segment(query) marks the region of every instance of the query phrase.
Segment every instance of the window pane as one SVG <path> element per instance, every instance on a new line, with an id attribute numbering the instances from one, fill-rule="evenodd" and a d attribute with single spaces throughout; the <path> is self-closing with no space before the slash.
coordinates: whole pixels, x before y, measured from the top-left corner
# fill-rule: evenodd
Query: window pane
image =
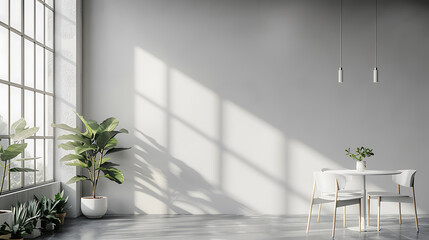
<path id="1" fill-rule="evenodd" d="M 8 24 L 8 0 L 0 0 L 0 21 L 4 22 L 4 23 Z"/>
<path id="2" fill-rule="evenodd" d="M 12 87 L 11 85 L 10 90 L 10 118 L 11 124 L 12 124 L 21 118 L 21 90 L 20 88 Z"/>
<path id="3" fill-rule="evenodd" d="M 54 0 L 47 0 L 45 1 L 49 6 L 54 7 L 53 4 L 54 4 Z"/>
<path id="4" fill-rule="evenodd" d="M 21 1 L 19 0 L 11 0 L 10 3 L 10 25 L 14 28 L 18 30 L 21 30 L 21 10 L 22 12 L 21 5 Z"/>
<path id="5" fill-rule="evenodd" d="M 54 64 L 54 55 L 51 51 L 47 50 L 45 50 L 45 69 L 46 67 L 45 74 L 45 91 L 52 93 L 53 93 L 54 88 L 53 84 Z"/>
<path id="6" fill-rule="evenodd" d="M 27 147 L 24 152 L 24 157 L 27 158 L 33 158 L 35 157 L 34 152 L 34 139 L 28 139 L 24 141 L 27 143 Z M 26 186 L 34 184 L 34 172 L 26 172 L 28 173 L 24 173 L 24 185 Z M 34 164 L 35 160 L 26 160 L 24 163 L 24 167 L 34 169 Z"/>
<path id="7" fill-rule="evenodd" d="M 39 183 L 44 181 L 44 171 L 45 173 L 44 164 L 44 140 L 42 139 L 37 139 L 36 142 L 36 157 L 39 157 L 39 159 L 36 159 L 36 169 L 38 170 L 36 173 L 36 183 Z"/>
<path id="8" fill-rule="evenodd" d="M 46 139 L 45 142 L 45 154 L 46 162 L 45 160 L 46 168 L 46 181 L 53 180 L 54 176 L 53 172 L 54 166 L 53 150 L 54 146 L 53 139 Z"/>
<path id="9" fill-rule="evenodd" d="M 35 134 L 38 136 L 43 136 L 44 134 L 44 95 L 39 93 L 36 93 L 36 108 L 35 112 L 36 116 L 36 127 L 39 127 L 39 131 Z"/>
<path id="10" fill-rule="evenodd" d="M 42 43 L 44 43 L 43 39 L 44 37 L 44 8 L 43 4 L 38 1 L 36 1 L 36 40 Z"/>
<path id="11" fill-rule="evenodd" d="M 45 28 L 46 34 L 45 38 L 46 44 L 48 47 L 53 48 L 53 40 L 54 22 L 54 15 L 52 11 L 47 8 L 45 8 L 45 12 L 46 18 L 45 22 L 46 26 Z"/>
<path id="12" fill-rule="evenodd" d="M 3 147 L 5 149 L 9 144 L 9 140 L 5 139 L 0 139 L 0 143 Z M 3 191 L 8 190 L 8 176 L 5 177 L 5 178 Z M 3 173 L 4 172 L 0 171 L 0 177 L 3 178 Z"/>
<path id="13" fill-rule="evenodd" d="M 34 38 L 34 0 L 24 0 L 24 18 L 25 24 L 24 26 L 25 34 L 31 37 L 32 38 Z"/>
<path id="14" fill-rule="evenodd" d="M 0 135 L 8 135 L 8 94 L 8 86 L 0 83 Z"/>
<path id="15" fill-rule="evenodd" d="M 24 53 L 25 57 L 24 62 L 24 81 L 25 85 L 30 87 L 34 87 L 34 43 L 27 40 L 24 40 Z"/>
<path id="16" fill-rule="evenodd" d="M 53 122 L 53 116 L 54 118 L 53 109 L 53 97 L 51 96 L 46 95 L 45 98 L 46 100 L 45 105 L 46 109 L 45 113 L 45 117 L 46 127 L 45 125 L 46 132 L 46 136 L 53 136 L 53 129 L 51 126 L 51 125 Z"/>
<path id="17" fill-rule="evenodd" d="M 10 65 L 11 75 L 11 81 L 17 83 L 21 84 L 21 40 L 22 38 L 18 35 L 12 32 L 10 32 L 10 61 L 11 67 Z"/>
<path id="18" fill-rule="evenodd" d="M 36 88 L 42 90 L 44 89 L 44 52 L 43 48 L 37 45 L 36 48 Z"/>
<path id="19" fill-rule="evenodd" d="M 34 127 L 34 116 L 35 118 L 34 111 L 34 92 L 32 91 L 25 90 L 24 93 L 24 117 L 27 123 L 27 126 L 32 127 Z"/>
<path id="20" fill-rule="evenodd" d="M 8 80 L 8 40 L 9 42 L 8 30 L 5 28 L 0 26 L 0 79 L 4 80 Z"/>
<path id="21" fill-rule="evenodd" d="M 21 186 L 21 173 L 17 172 L 9 172 L 11 181 L 10 182 L 10 189 L 14 189 L 22 187 Z M 11 164 L 10 166 L 11 168 L 16 167 L 22 167 L 21 162 L 15 160 L 21 158 L 21 155 L 19 155 L 19 156 L 12 160 L 11 159 Z"/>

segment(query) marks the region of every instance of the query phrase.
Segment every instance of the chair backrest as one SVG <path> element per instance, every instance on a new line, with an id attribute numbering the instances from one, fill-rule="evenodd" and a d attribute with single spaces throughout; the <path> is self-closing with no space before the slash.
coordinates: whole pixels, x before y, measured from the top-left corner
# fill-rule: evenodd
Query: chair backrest
<path id="1" fill-rule="evenodd" d="M 317 190 L 321 193 L 334 193 L 336 190 L 336 179 L 338 182 L 338 186 L 340 190 L 344 189 L 344 187 L 346 182 L 346 178 L 344 176 L 336 174 L 324 172 L 314 172 L 315 182 L 316 180 L 316 186 Z"/>
<path id="2" fill-rule="evenodd" d="M 400 170 L 401 173 L 400 174 L 392 175 L 392 181 L 395 182 L 395 183 L 405 187 L 414 187 L 414 180 L 416 172 L 416 170 Z"/>
<path id="3" fill-rule="evenodd" d="M 345 176 L 346 180 L 344 188 L 344 190 L 355 191 L 361 191 L 363 187 L 363 176 L 358 176 L 349 175 Z M 333 169 L 327 168 L 322 168 L 321 171 L 323 172 L 328 171 Z"/>

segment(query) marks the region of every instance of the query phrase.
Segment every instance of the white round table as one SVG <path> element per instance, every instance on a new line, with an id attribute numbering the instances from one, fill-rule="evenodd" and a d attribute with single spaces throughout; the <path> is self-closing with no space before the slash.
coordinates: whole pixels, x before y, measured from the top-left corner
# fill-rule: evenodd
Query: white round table
<path id="1" fill-rule="evenodd" d="M 361 222 L 362 222 L 360 230 L 365 232 L 370 231 L 376 231 L 376 228 L 374 227 L 367 228 L 366 224 L 367 220 L 366 210 L 367 200 L 366 202 L 367 197 L 366 184 L 366 176 L 387 175 L 392 175 L 399 174 L 402 172 L 395 170 L 367 170 L 363 171 L 351 170 L 348 169 L 344 170 L 329 170 L 325 172 L 327 172 L 342 175 L 362 176 L 363 181 L 362 188 L 362 195 L 363 195 L 365 199 L 363 199 L 361 206 Z M 359 231 L 359 227 L 354 227 L 356 228 L 350 228 L 351 230 L 355 230 Z"/>

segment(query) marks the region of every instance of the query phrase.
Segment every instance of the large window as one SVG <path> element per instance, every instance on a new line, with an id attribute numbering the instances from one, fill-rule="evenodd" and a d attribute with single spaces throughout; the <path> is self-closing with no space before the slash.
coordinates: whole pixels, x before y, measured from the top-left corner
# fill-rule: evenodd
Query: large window
<path id="1" fill-rule="evenodd" d="M 29 144 L 22 157 L 35 159 L 22 162 L 14 162 L 12 167 L 17 165 L 22 167 L 35 168 L 38 172 L 24 173 L 11 173 L 6 177 L 7 181 L 5 189 L 10 190 L 38 184 L 53 180 L 53 159 L 54 143 L 53 130 L 50 126 L 54 119 L 54 0 L 0 0 L 0 137 L 2 146 L 8 146 L 10 139 L 10 125 L 23 116 L 30 126 L 35 126 L 40 128 L 37 134 L 25 141 Z"/>

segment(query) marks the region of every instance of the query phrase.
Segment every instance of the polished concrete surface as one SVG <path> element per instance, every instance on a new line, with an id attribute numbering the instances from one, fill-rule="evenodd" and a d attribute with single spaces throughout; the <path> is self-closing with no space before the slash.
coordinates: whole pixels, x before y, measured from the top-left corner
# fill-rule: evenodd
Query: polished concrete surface
<path id="1" fill-rule="evenodd" d="M 159 240 L 163 239 L 186 240 L 225 240 L 229 239 L 234 240 L 243 239 L 247 240 L 266 239 L 272 240 L 277 239 L 331 239 L 332 218 L 328 216 L 321 217 L 320 224 L 313 220 L 309 235 L 305 233 L 307 217 L 261 216 L 254 217 L 244 216 L 218 215 L 137 215 L 135 216 L 106 216 L 101 219 L 93 220 L 82 217 L 74 219 L 66 219 L 66 225 L 57 231 L 43 235 L 40 239 L 54 239 L 58 240 L 65 239 L 69 240 L 74 239 L 90 240 L 95 239 L 111 240 L 124 239 L 136 239 Z M 413 216 L 404 216 L 402 225 L 398 225 L 398 220 L 392 216 L 384 216 L 381 223 L 382 228 L 380 232 L 373 232 L 361 233 L 343 228 L 342 216 L 340 214 L 337 219 L 337 227 L 335 239 L 429 239 L 429 216 L 423 216 L 419 217 L 420 233 L 416 233 Z M 349 216 L 347 224 L 351 227 L 358 225 L 357 216 Z M 376 223 L 375 219 L 371 219 L 373 224 Z"/>

